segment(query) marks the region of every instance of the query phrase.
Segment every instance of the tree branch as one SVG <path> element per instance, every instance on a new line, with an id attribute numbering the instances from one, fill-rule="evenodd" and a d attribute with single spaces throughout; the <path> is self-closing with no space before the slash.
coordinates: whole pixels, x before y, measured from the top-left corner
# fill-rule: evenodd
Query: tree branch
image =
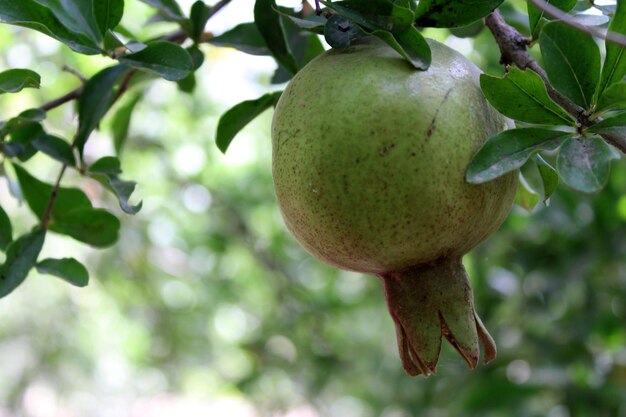
<path id="1" fill-rule="evenodd" d="M 553 100 L 570 114 L 576 118 L 580 128 L 588 127 L 602 120 L 599 118 L 590 120 L 584 109 L 569 99 L 554 88 L 551 84 L 546 72 L 528 52 L 529 39 L 525 37 L 514 28 L 506 23 L 499 11 L 497 9 L 485 18 L 485 23 L 491 32 L 500 48 L 501 56 L 500 62 L 505 65 L 515 65 L 524 70 L 530 69 L 539 75 L 543 80 L 549 95 Z M 626 139 L 612 135 L 602 135 L 603 139 L 610 144 L 614 146 L 622 152 L 626 154 Z M 531 0 L 534 2 L 538 0 Z"/>
<path id="2" fill-rule="evenodd" d="M 570 15 L 544 0 L 531 0 L 534 6 L 549 16 L 558 20 L 582 32 L 589 34 L 593 36 L 618 45 L 626 47 L 626 36 L 616 32 L 608 31 L 603 31 L 594 27 L 584 25 L 579 22 Z"/>

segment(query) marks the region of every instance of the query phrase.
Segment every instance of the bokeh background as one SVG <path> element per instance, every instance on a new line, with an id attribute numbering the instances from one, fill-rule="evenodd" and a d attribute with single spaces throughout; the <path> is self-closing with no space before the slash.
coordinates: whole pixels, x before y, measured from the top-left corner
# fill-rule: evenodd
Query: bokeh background
<path id="1" fill-rule="evenodd" d="M 53 278 L 33 273 L 17 291 L 0 301 L 0 416 L 57 417 L 154 417 L 169 416 L 262 417 L 433 417 L 470 416 L 625 417 L 626 409 L 626 164 L 615 162 L 609 184 L 600 195 L 583 195 L 561 185 L 548 206 L 541 205 L 530 214 L 516 206 L 499 232 L 464 259 L 474 287 L 478 311 L 499 345 L 498 360 L 471 373 L 451 347 L 445 343 L 436 378 L 410 378 L 403 373 L 396 349 L 393 324 L 387 312 L 380 283 L 375 277 L 332 269 L 309 257 L 286 231 L 273 194 L 270 167 L 270 110 L 249 125 L 235 140 L 225 156 L 213 144 L 218 116 L 235 103 L 284 87 L 269 84 L 275 65 L 274 60 L 203 44 L 206 61 L 199 72 L 197 89 L 191 94 L 179 92 L 175 84 L 159 80 L 135 86 L 111 112 L 139 97 L 122 160 L 125 177 L 140 183 L 134 200 L 143 199 L 143 210 L 135 216 L 124 216 L 120 242 L 110 249 L 97 251 L 60 237 L 47 239 L 44 256 L 74 256 L 87 263 L 92 276 L 89 286 L 80 290 Z M 42 74 L 42 89 L 0 98 L 2 120 L 78 87 L 80 80 L 62 66 L 89 76 L 111 62 L 104 58 L 78 56 L 44 35 L 1 25 L 0 30 L 0 68 L 29 67 Z M 427 32 L 464 53 L 485 71 L 500 74 L 497 47 L 486 30 L 474 38 L 459 38 L 442 29 Z M 145 24 L 153 11 L 139 1 L 127 1 L 123 25 L 147 37 L 172 31 L 168 23 Z M 217 34 L 252 17 L 252 0 L 236 0 L 213 18 L 207 28 Z M 18 232 L 27 230 L 34 220 L 27 207 L 10 196 L 6 179 L 0 177 L 0 203 L 11 214 Z M 49 112 L 46 129 L 63 137 L 71 136 L 77 123 L 72 104 Z M 110 115 L 87 146 L 90 159 L 112 153 Z M 96 183 L 69 175 L 68 182 L 83 187 L 98 204 L 120 210 Z M 41 179 L 51 180 L 59 168 L 44 158 L 36 157 L 27 164 Z M 509 16 L 523 18 L 524 2 L 507 2 Z M 187 11 L 192 1 L 179 1 Z"/>

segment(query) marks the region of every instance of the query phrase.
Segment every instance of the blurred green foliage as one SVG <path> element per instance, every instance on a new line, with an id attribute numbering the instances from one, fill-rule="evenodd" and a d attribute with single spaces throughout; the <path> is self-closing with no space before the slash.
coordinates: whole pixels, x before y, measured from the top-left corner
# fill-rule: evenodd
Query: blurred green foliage
<path id="1" fill-rule="evenodd" d="M 88 287 L 78 290 L 50 277 L 32 274 L 23 286 L 0 303 L 0 416 L 134 416 L 179 415 L 327 417 L 427 417 L 471 416 L 626 417 L 626 164 L 615 162 L 609 185 L 598 195 L 584 195 L 560 186 L 547 207 L 540 206 L 531 215 L 516 207 L 500 231 L 464 259 L 475 291 L 477 309 L 499 345 L 498 359 L 471 372 L 446 343 L 436 377 L 412 379 L 404 374 L 398 357 L 392 323 L 377 278 L 326 267 L 306 254 L 286 231 L 274 199 L 270 174 L 269 111 L 246 127 L 224 157 L 215 147 L 213 135 L 219 115 L 232 104 L 227 96 L 215 97 L 222 69 L 260 61 L 260 70 L 250 72 L 257 89 L 267 91 L 272 70 L 261 57 L 240 61 L 241 54 L 205 47 L 206 63 L 198 74 L 198 86 L 192 95 L 179 93 L 175 85 L 160 81 L 142 91 L 122 160 L 124 171 L 138 182 L 144 209 L 135 217 L 125 217 L 118 246 L 98 253 L 57 236 L 49 245 L 48 252 L 72 253 L 88 264 L 93 277 Z M 0 33 L 0 66 L 30 56 L 34 67 L 42 76 L 42 89 L 0 102 L 3 114 L 13 115 L 30 106 L 61 95 L 80 84 L 76 76 L 59 70 L 64 65 L 91 76 L 105 61 L 78 56 L 35 33 L 2 27 Z M 485 30 L 474 39 L 448 38 L 450 45 L 466 48 L 469 56 L 487 72 L 498 74 L 497 48 Z M 103 206 L 117 205 L 94 181 L 73 179 Z M 55 109 L 46 123 L 51 131 L 64 132 L 73 112 Z M 104 125 L 90 152 L 104 154 L 112 150 L 110 126 Z M 44 160 L 35 158 L 29 166 L 46 178 L 56 170 Z M 32 220 L 25 210 L 13 210 L 18 229 Z M 0 200 L 11 208 L 17 207 L 0 181 Z M 128 96 L 117 107 L 135 99 Z M 138 5 L 137 15 L 148 13 Z"/>

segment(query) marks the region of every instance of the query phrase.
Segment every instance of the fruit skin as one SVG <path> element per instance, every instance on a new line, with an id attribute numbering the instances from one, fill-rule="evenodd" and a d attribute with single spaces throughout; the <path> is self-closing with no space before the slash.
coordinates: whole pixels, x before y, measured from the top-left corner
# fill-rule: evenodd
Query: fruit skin
<path id="1" fill-rule="evenodd" d="M 423 72 L 414 70 L 392 49 L 375 38 L 365 38 L 347 51 L 330 50 L 313 60 L 295 76 L 277 103 L 272 126 L 273 176 L 276 195 L 287 226 L 301 244 L 313 255 L 325 262 L 346 269 L 376 274 L 382 281 L 390 314 L 395 324 L 398 347 L 405 371 L 411 376 L 435 374 L 443 335 L 473 369 L 479 360 L 479 342 L 483 343 L 485 364 L 496 357 L 495 344 L 475 311 L 472 292 L 461 257 L 493 233 L 503 222 L 512 204 L 517 186 L 517 171 L 486 183 L 474 185 L 465 182 L 466 168 L 473 156 L 489 137 L 513 125 L 489 105 L 479 87 L 479 70 L 464 57 L 440 43 L 429 41 L 433 57 L 431 67 Z"/>
<path id="2" fill-rule="evenodd" d="M 277 104 L 272 125 L 273 175 L 276 195 L 287 226 L 297 239 L 311 254 L 328 263 L 346 269 L 377 274 L 389 271 L 397 271 L 443 258 L 460 257 L 493 233 L 503 222 L 511 206 L 516 190 L 517 172 L 480 185 L 471 185 L 464 180 L 467 164 L 487 138 L 509 127 L 510 122 L 489 105 L 478 86 L 479 69 L 455 51 L 437 42 L 430 41 L 433 59 L 431 67 L 426 71 L 416 71 L 392 49 L 376 39 L 369 39 L 347 51 L 330 50 L 313 60 L 294 77 Z"/>

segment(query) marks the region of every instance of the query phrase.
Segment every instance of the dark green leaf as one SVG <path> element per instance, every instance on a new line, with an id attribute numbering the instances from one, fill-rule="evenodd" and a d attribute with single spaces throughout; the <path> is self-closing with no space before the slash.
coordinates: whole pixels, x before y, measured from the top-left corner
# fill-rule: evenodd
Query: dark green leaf
<path id="1" fill-rule="evenodd" d="M 13 240 L 12 233 L 12 227 L 11 222 L 7 214 L 0 205 L 0 251 L 5 251 L 7 247 Z"/>
<path id="2" fill-rule="evenodd" d="M 414 17 L 414 12 L 408 7 L 406 7 L 389 0 L 372 0 L 365 2 L 358 0 L 346 0 L 342 1 L 328 2 L 323 1 L 321 2 L 349 20 L 361 26 L 368 31 L 381 30 L 393 32 L 399 31 L 401 32 L 413 25 Z"/>
<path id="3" fill-rule="evenodd" d="M 192 71 L 195 71 L 201 67 L 204 62 L 205 57 L 203 53 L 198 47 L 194 46 L 191 46 L 187 48 L 186 49 L 190 56 L 192 60 Z"/>
<path id="4" fill-rule="evenodd" d="M 85 54 L 96 54 L 100 52 L 98 44 L 100 40 L 99 33 L 92 18 L 88 18 L 84 13 L 87 9 L 91 10 L 91 3 L 86 1 L 74 0 L 67 1 L 67 8 L 60 4 L 59 0 L 0 0 L 0 18 L 1 22 L 27 27 L 39 31 L 64 43 L 77 52 Z M 53 9 L 45 7 L 49 4 Z"/>
<path id="5" fill-rule="evenodd" d="M 25 125 L 34 123 L 42 121 L 46 118 L 46 112 L 38 108 L 29 109 L 22 112 L 17 116 L 8 120 L 8 121 L 0 123 L 0 137 L 2 137 Z"/>
<path id="6" fill-rule="evenodd" d="M 48 155 L 54 159 L 68 166 L 75 166 L 76 162 L 71 146 L 64 140 L 55 136 L 45 134 L 37 137 L 31 142 L 34 148 Z"/>
<path id="7" fill-rule="evenodd" d="M 270 55 L 272 54 L 267 47 L 263 37 L 259 31 L 256 24 L 252 22 L 248 23 L 243 23 L 236 26 L 232 29 L 219 36 L 212 38 L 208 42 L 215 46 L 236 48 L 234 49 L 253 55 Z"/>
<path id="8" fill-rule="evenodd" d="M 100 32 L 103 36 L 111 29 L 115 28 L 120 22 L 122 18 L 124 10 L 124 0 L 93 0 L 93 14 Z M 84 0 L 79 0 L 83 3 L 88 3 Z"/>
<path id="9" fill-rule="evenodd" d="M 251 121 L 267 109 L 275 105 L 279 98 L 282 92 L 275 92 L 266 94 L 257 99 L 241 102 L 230 109 L 222 115 L 218 123 L 216 141 L 218 148 L 223 152 L 225 152 L 233 139 L 239 131 L 243 128 Z"/>
<path id="10" fill-rule="evenodd" d="M 502 132 L 490 138 L 474 157 L 468 167 L 466 178 L 469 183 L 478 184 L 486 182 L 519 168 L 534 154 L 540 151 L 551 151 L 557 149 L 566 137 L 570 137 L 571 133 L 535 128 L 519 128 Z"/>
<path id="11" fill-rule="evenodd" d="M 13 165 L 24 198 L 26 202 L 35 215 L 41 220 L 47 208 L 53 189 L 52 185 L 43 182 L 34 177 L 19 165 Z M 65 213 L 80 207 L 91 208 L 91 203 L 85 193 L 78 189 L 62 187 L 58 190 L 51 214 L 53 218 L 65 215 Z"/>
<path id="12" fill-rule="evenodd" d="M 210 16 L 210 12 L 211 10 L 202 0 L 198 0 L 192 5 L 190 13 L 191 29 L 191 37 L 195 42 L 199 41 L 202 34 Z"/>
<path id="13" fill-rule="evenodd" d="M 132 181 L 123 181 L 118 177 L 122 172 L 120 162 L 118 158 L 108 156 L 99 159 L 90 166 L 89 171 L 92 176 L 99 181 L 109 189 L 117 196 L 121 209 L 128 214 L 135 214 L 142 208 L 142 201 L 135 205 L 131 205 L 128 201 L 136 186 L 136 183 Z"/>
<path id="14" fill-rule="evenodd" d="M 185 49 L 178 45 L 171 42 L 163 41 L 156 41 L 147 45 L 147 47 L 137 52 L 120 57 L 118 61 L 133 67 L 150 71 L 155 73 L 167 80 L 172 81 L 177 81 L 187 76 L 193 70 L 193 63 L 190 55 Z"/>
<path id="15" fill-rule="evenodd" d="M 620 136 L 626 138 L 626 113 L 622 113 L 611 117 L 607 118 L 592 126 L 587 129 L 589 132 L 601 135 L 605 134 L 612 135 Z"/>
<path id="16" fill-rule="evenodd" d="M 288 19 L 300 29 L 321 35 L 324 33 L 324 29 L 327 19 L 322 16 L 318 16 L 314 14 L 303 19 L 299 17 L 293 16 L 278 9 L 278 12 L 284 17 Z"/>
<path id="17" fill-rule="evenodd" d="M 174 0 L 141 0 L 141 1 L 158 9 L 161 14 L 169 20 L 179 22 L 185 20 L 185 17 L 178 3 Z"/>
<path id="18" fill-rule="evenodd" d="M 567 185 L 577 190 L 590 193 L 598 191 L 602 189 L 608 180 L 610 169 L 610 161 L 619 158 L 619 153 L 609 146 L 599 137 L 594 136 L 587 138 L 573 138 L 564 142 L 559 151 L 557 159 L 557 167 L 559 175 Z"/>
<path id="19" fill-rule="evenodd" d="M 95 247 L 107 247 L 117 242 L 120 225 L 120 221 L 113 215 L 106 210 L 83 207 L 69 211 L 58 217 L 54 218 L 49 227 L 51 231 L 69 236 L 79 241 Z"/>
<path id="20" fill-rule="evenodd" d="M 538 154 L 536 154 L 533 159 L 534 159 L 542 181 L 544 191 L 544 195 L 543 202 L 545 203 L 552 195 L 557 188 L 559 181 L 559 177 L 556 169 L 547 162 Z"/>
<path id="21" fill-rule="evenodd" d="M 333 14 L 328 20 L 325 26 L 324 33 L 325 40 L 332 48 L 341 49 L 345 49 L 349 47 L 353 40 L 364 35 L 364 33 L 357 24 L 351 22 L 344 17 L 338 14 Z"/>
<path id="22" fill-rule="evenodd" d="M 293 74 L 297 73 L 298 67 L 296 61 L 288 47 L 283 28 L 282 22 L 276 9 L 276 5 L 274 0 L 256 0 L 254 8 L 254 17 L 257 28 L 276 61 Z"/>
<path id="23" fill-rule="evenodd" d="M 532 187 L 526 180 L 523 174 L 520 171 L 519 176 L 519 185 L 516 191 L 515 199 L 515 203 L 522 208 L 529 212 L 533 210 L 537 205 L 539 203 L 540 197 L 539 193 L 535 190 Z"/>
<path id="24" fill-rule="evenodd" d="M 428 44 L 421 34 L 416 28 L 411 26 L 406 30 L 402 32 L 397 32 L 393 33 L 380 30 L 373 31 L 372 34 L 383 40 L 409 62 L 415 68 L 421 70 L 427 70 L 431 62 L 431 51 Z"/>
<path id="25" fill-rule="evenodd" d="M 595 108 L 595 113 L 600 113 L 609 110 L 626 107 L 626 81 L 621 81 L 623 82 L 616 83 L 607 88 L 602 94 L 598 100 L 597 104 Z"/>
<path id="26" fill-rule="evenodd" d="M 42 248 L 45 238 L 45 232 L 41 229 L 37 229 L 29 233 L 24 235 L 14 241 L 7 247 L 5 263 L 0 268 L 0 298 L 9 294 L 25 280 L 29 272 L 36 263 L 37 259 Z"/>
<path id="27" fill-rule="evenodd" d="M 572 125 L 574 121 L 572 117 L 560 107 L 549 97 L 544 83 L 540 76 L 530 70 L 523 71 L 515 67 L 511 67 L 508 73 L 502 78 L 482 74 L 480 78 L 480 84 L 486 98 L 499 112 L 513 119 L 531 123 L 557 125 Z"/>
<path id="28" fill-rule="evenodd" d="M 611 85 L 622 81 L 626 73 L 626 48 L 617 44 L 610 42 L 606 42 L 606 53 L 600 81 L 596 94 L 596 98 L 601 96 L 605 90 L 609 88 Z M 626 34 L 626 2 L 622 1 L 618 1 L 616 11 L 609 25 L 609 31 L 621 34 Z"/>
<path id="29" fill-rule="evenodd" d="M 37 150 L 32 143 L 35 139 L 45 135 L 45 133 L 42 127 L 39 123 L 26 123 L 14 129 L 13 129 L 10 135 L 11 140 L 2 145 L 3 152 L 9 157 L 17 157 L 23 162 L 31 158 L 37 151 Z"/>
<path id="30" fill-rule="evenodd" d="M 544 26 L 539 39 L 546 71 L 553 86 L 576 103 L 586 109 L 590 108 L 593 101 L 593 95 L 600 77 L 601 61 L 600 50 L 594 39 L 589 35 L 560 22 L 551 22 Z"/>
<path id="31" fill-rule="evenodd" d="M 420 0 L 416 10 L 416 21 L 419 26 L 428 27 L 433 27 L 448 28 L 465 26 L 488 15 L 500 5 L 503 0 Z"/>
<path id="32" fill-rule="evenodd" d="M 86 268 L 80 262 L 73 258 L 69 258 L 55 259 L 49 258 L 41 261 L 36 264 L 36 268 L 39 273 L 51 275 L 58 277 L 77 287 L 83 287 L 87 285 L 89 280 L 89 274 Z"/>
<path id="33" fill-rule="evenodd" d="M 74 141 L 82 159 L 84 146 L 90 135 L 97 127 L 100 122 L 111 106 L 115 92 L 115 86 L 123 75 L 129 70 L 125 66 L 118 65 L 104 69 L 88 80 L 78 101 L 78 114 L 79 124 L 77 133 Z"/>
<path id="34" fill-rule="evenodd" d="M 29 69 L 10 69 L 0 73 L 0 94 L 5 93 L 16 93 L 25 88 L 39 88 L 41 79 L 39 74 Z"/>
<path id="35" fill-rule="evenodd" d="M 455 28 L 451 28 L 450 31 L 453 35 L 460 38 L 464 38 L 475 37 L 480 34 L 485 26 L 483 20 L 478 20 L 468 25 Z"/>
<path id="36" fill-rule="evenodd" d="M 544 18 L 547 18 L 542 10 L 538 9 L 537 7 L 532 4 L 532 0 L 527 0 L 529 24 L 530 25 L 531 37 L 533 39 L 537 39 L 540 33 L 542 26 L 541 24 Z M 574 8 L 577 3 L 577 0 L 546 0 L 546 3 L 550 4 L 560 9 L 565 12 L 567 12 Z"/>
<path id="37" fill-rule="evenodd" d="M 107 30 L 104 35 L 103 43 L 105 51 L 114 51 L 118 50 L 123 51 L 127 49 L 124 43 L 117 35 L 117 34 L 110 30 Z"/>
<path id="38" fill-rule="evenodd" d="M 195 89 L 197 84 L 196 81 L 195 73 L 191 72 L 188 76 L 182 79 L 177 81 L 177 83 L 179 90 L 185 93 L 192 94 Z"/>
<path id="39" fill-rule="evenodd" d="M 121 106 L 116 112 L 112 118 L 111 126 L 115 151 L 119 156 L 121 152 L 127 137 L 133 112 L 135 107 L 141 98 L 141 94 L 136 94 Z"/>

